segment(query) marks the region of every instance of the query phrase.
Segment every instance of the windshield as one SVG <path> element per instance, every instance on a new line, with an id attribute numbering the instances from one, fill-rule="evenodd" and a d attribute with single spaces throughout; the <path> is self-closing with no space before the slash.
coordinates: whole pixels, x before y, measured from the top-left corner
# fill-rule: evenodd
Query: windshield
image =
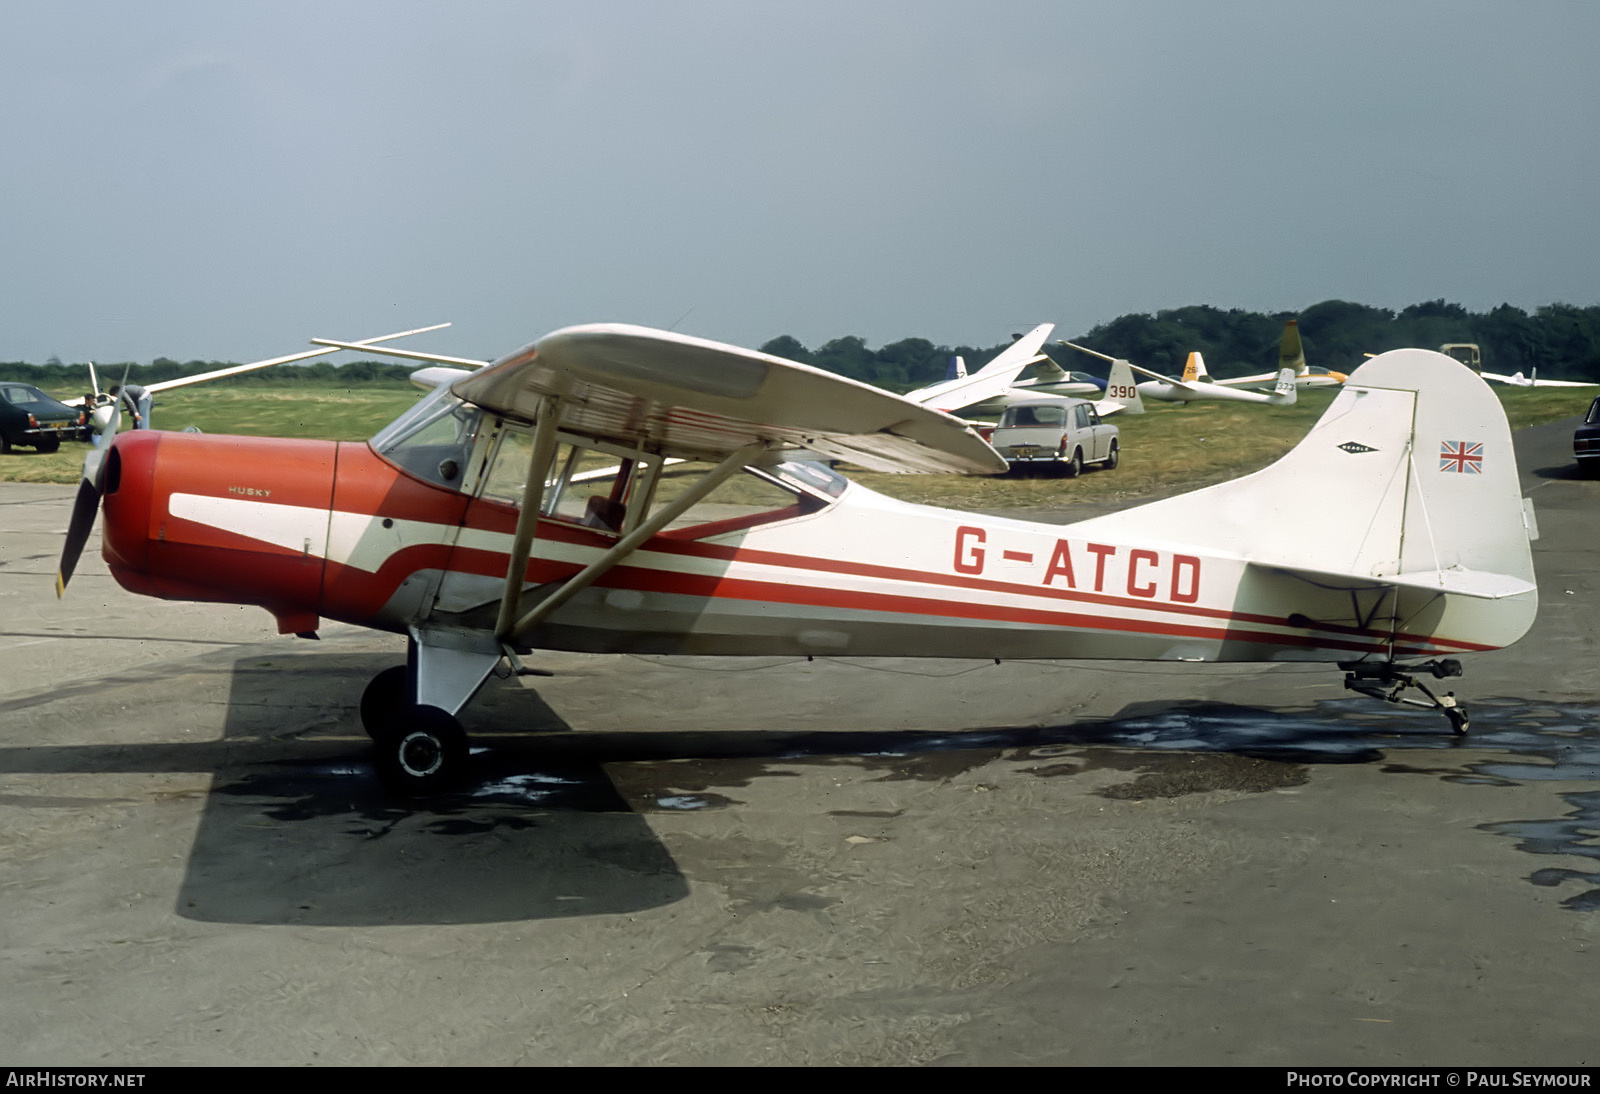
<path id="1" fill-rule="evenodd" d="M 383 458 L 413 475 L 444 486 L 459 487 L 482 419 L 481 411 L 454 396 L 442 385 L 371 439 L 370 446 Z"/>

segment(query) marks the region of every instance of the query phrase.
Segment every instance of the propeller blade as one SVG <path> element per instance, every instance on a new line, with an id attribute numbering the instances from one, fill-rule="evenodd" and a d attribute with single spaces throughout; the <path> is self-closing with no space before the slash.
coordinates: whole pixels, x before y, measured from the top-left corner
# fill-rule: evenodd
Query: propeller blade
<path id="1" fill-rule="evenodd" d="M 105 451 L 93 448 L 85 457 L 83 474 L 74 503 L 56 579 L 56 590 L 58 598 L 64 597 L 65 589 L 74 573 L 83 549 L 92 530 L 102 496 Z"/>
<path id="2" fill-rule="evenodd" d="M 81 483 L 76 497 L 56 580 L 56 590 L 58 598 L 63 597 L 66 585 L 70 581 L 93 526 L 100 502 L 100 490 L 94 483 L 84 479 Z"/>

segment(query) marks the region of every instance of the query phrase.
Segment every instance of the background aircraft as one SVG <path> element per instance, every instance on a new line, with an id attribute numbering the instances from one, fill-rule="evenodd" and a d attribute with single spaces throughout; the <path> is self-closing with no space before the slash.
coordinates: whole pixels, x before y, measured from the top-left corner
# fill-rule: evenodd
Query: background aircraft
<path id="1" fill-rule="evenodd" d="M 1537 378 L 1537 369 L 1533 369 L 1530 376 L 1525 377 L 1521 371 L 1508 376 L 1483 371 L 1479 374 L 1486 380 L 1493 381 L 1513 386 L 1526 387 L 1552 388 L 1559 387 L 1565 388 L 1592 387 L 1598 386 L 1594 381 L 1567 381 L 1546 379 L 1542 380 Z"/>
<path id="2" fill-rule="evenodd" d="M 1294 371 L 1297 389 L 1304 389 L 1336 386 L 1345 382 L 1346 374 L 1324 368 L 1308 366 L 1304 354 L 1296 320 L 1287 320 L 1280 344 L 1278 369 L 1290 368 Z M 1192 378 L 1186 368 L 1184 379 L 1215 383 L 1227 386 L 1253 386 L 1270 388 L 1276 385 L 1279 372 L 1265 373 L 1252 376 L 1221 379 L 1208 377 L 1202 356 L 1197 351 L 1189 356 L 1196 371 Z"/>
<path id="3" fill-rule="evenodd" d="M 1108 386 L 1108 395 L 1120 386 L 1115 381 L 1117 368 L 1121 368 L 1151 378 L 1135 385 L 1139 397 L 1166 402 L 1223 401 L 1246 402 L 1277 406 L 1293 405 L 1296 401 L 1296 387 L 1293 370 L 1288 368 L 1279 369 L 1274 393 L 1268 394 L 1207 382 L 1170 377 L 1062 339 L 1061 344 L 1108 361 L 1113 364 L 1113 380 Z M 1187 371 L 1196 371 L 1195 359 L 1199 355 L 1191 353 Z"/>
<path id="4" fill-rule="evenodd" d="M 1241 479 L 1064 527 L 887 500 L 821 465 L 789 459 L 799 449 L 880 471 L 994 474 L 1006 462 L 960 420 L 881 390 L 794 362 L 668 332 L 602 323 L 564 329 L 437 388 L 366 444 L 132 431 L 88 457 L 57 580 L 64 590 L 103 498 L 105 560 L 123 588 L 161 598 L 262 605 L 284 632 L 312 636 L 325 617 L 407 636 L 407 661 L 375 676 L 359 702 L 380 774 L 401 793 L 427 793 L 457 779 L 470 760 L 458 713 L 497 667 L 535 675 L 519 658 L 539 648 L 594 652 L 1337 662 L 1355 691 L 1441 710 L 1460 731 L 1467 718 L 1451 693 L 1436 695 L 1417 677 L 1459 675 L 1455 653 L 1504 647 L 1526 633 L 1537 607 L 1528 528 L 1507 422 L 1498 401 L 1472 372 L 1431 350 L 1395 350 L 1363 365 L 1303 441 L 1275 465 Z M 453 366 L 462 360 L 378 349 Z"/>
<path id="5" fill-rule="evenodd" d="M 968 373 L 961 358 L 957 357 L 952 366 L 952 375 L 939 383 L 916 390 L 905 396 L 912 402 L 964 418 L 995 416 L 1017 399 L 1049 395 L 1082 396 L 1097 394 L 1105 389 L 1107 383 L 1087 373 L 1065 371 L 1040 350 L 1054 324 L 1042 324 L 1017 339 L 976 372 Z"/>

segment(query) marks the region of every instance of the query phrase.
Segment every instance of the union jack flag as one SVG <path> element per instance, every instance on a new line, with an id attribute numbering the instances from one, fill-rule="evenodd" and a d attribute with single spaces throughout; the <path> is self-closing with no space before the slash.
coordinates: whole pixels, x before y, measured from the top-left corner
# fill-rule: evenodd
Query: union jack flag
<path id="1" fill-rule="evenodd" d="M 1444 441 L 1441 445 L 1439 470 L 1445 472 L 1472 474 L 1481 474 L 1483 459 L 1482 443 L 1461 441 L 1457 442 Z"/>

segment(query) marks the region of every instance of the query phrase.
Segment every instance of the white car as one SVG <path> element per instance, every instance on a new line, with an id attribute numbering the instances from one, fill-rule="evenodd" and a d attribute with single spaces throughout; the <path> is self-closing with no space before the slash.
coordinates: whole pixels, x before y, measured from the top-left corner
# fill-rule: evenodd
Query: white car
<path id="1" fill-rule="evenodd" d="M 1012 470 L 1037 465 L 1059 468 L 1069 476 L 1077 476 L 1086 464 L 1095 464 L 1108 469 L 1116 468 L 1119 460 L 1118 427 L 1102 422 L 1092 403 L 1079 399 L 1052 397 L 1016 403 L 1007 408 L 990 438 L 990 443 L 1008 462 Z"/>

